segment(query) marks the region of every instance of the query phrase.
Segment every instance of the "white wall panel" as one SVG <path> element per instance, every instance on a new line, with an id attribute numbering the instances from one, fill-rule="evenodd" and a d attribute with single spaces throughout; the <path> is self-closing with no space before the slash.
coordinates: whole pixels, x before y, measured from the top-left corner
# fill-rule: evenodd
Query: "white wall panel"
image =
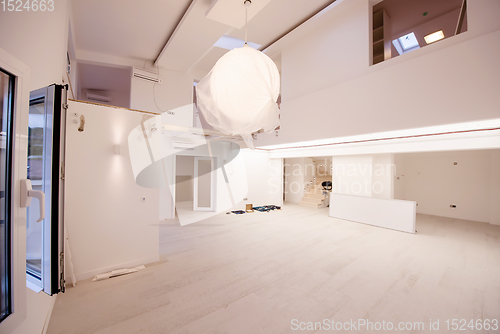
<path id="1" fill-rule="evenodd" d="M 416 202 L 397 200 L 389 200 L 347 195 L 337 194 L 332 193 L 330 199 L 330 209 L 329 213 L 330 217 L 391 229 L 415 234 Z"/>

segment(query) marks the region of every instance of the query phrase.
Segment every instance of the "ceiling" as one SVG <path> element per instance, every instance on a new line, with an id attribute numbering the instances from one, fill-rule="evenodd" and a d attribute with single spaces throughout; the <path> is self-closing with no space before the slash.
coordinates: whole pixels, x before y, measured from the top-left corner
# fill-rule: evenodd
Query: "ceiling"
<path id="1" fill-rule="evenodd" d="M 453 10 L 461 8 L 462 0 L 385 0 L 374 6 L 374 12 L 384 8 L 391 19 L 392 34 L 397 35 L 406 31 L 411 28 L 422 25 L 424 23 L 436 19 Z M 423 13 L 427 13 L 426 17 Z"/>
<path id="2" fill-rule="evenodd" d="M 218 59 L 228 51 L 212 46 L 224 34 L 244 39 L 244 29 L 237 29 L 205 17 L 213 0 L 150 0 L 143 2 L 128 0 L 73 0 L 73 24 L 75 32 L 76 49 L 137 60 L 155 61 L 170 37 L 169 43 L 158 61 L 159 66 L 184 72 L 192 68 L 206 71 L 210 70 Z M 272 0 L 249 21 L 249 40 L 263 46 L 268 45 L 334 1 L 334 0 Z"/>
<path id="3" fill-rule="evenodd" d="M 73 22 L 76 46 L 78 50 L 83 50 L 134 59 L 147 60 L 155 59 L 192 0 L 149 0 L 145 1 L 127 0 L 72 0 L 73 12 Z"/>
<path id="4" fill-rule="evenodd" d="M 80 88 L 83 89 L 124 92 L 130 91 L 131 70 L 127 68 L 110 67 L 84 63 L 80 63 L 78 66 L 78 73 Z"/>

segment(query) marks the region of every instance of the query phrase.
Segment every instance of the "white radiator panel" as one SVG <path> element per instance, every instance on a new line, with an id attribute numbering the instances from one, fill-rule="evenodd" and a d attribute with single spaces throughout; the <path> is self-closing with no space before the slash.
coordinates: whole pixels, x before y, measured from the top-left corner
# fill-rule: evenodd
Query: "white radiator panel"
<path id="1" fill-rule="evenodd" d="M 332 193 L 330 199 L 330 217 L 342 219 L 395 230 L 411 233 L 415 233 L 416 206 L 416 202 L 410 201 L 381 199 L 348 195 L 345 195 Z"/>

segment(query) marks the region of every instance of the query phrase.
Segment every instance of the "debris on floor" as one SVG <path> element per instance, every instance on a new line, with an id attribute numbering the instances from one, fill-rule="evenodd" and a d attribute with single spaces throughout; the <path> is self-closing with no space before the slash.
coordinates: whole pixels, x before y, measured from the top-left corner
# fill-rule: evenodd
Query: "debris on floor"
<path id="1" fill-rule="evenodd" d="M 225 213 L 227 214 L 231 214 L 231 213 L 240 215 L 241 214 L 245 214 L 245 211 L 241 210 L 235 210 L 237 211 L 232 211 Z"/>
<path id="2" fill-rule="evenodd" d="M 247 213 L 251 213 L 255 211 L 264 212 L 268 212 L 276 210 L 281 210 L 281 207 L 279 206 L 273 205 L 269 205 L 254 207 L 251 209 L 247 204 L 246 211 L 240 210 L 226 212 L 226 214 L 235 214 L 239 215 Z"/>
<path id="3" fill-rule="evenodd" d="M 137 267 L 114 270 L 113 271 L 102 274 L 97 275 L 92 279 L 93 283 L 95 281 L 99 281 L 111 278 L 125 275 L 137 272 L 143 269 L 145 269 L 145 265 L 142 265 Z"/>
<path id="4" fill-rule="evenodd" d="M 254 212 L 253 207 L 253 205 L 251 204 L 246 204 L 246 210 L 244 210 L 248 213 L 250 213 Z"/>
<path id="5" fill-rule="evenodd" d="M 254 207 L 253 209 L 260 212 L 268 212 L 276 210 L 281 210 L 281 208 L 280 206 L 270 205 L 265 205 L 267 206 Z"/>

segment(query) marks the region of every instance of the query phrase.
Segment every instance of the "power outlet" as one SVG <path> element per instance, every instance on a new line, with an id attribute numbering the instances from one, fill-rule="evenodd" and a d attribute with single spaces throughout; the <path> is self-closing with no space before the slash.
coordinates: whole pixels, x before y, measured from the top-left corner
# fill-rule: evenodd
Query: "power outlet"
<path id="1" fill-rule="evenodd" d="M 245 198 L 242 200 L 247 201 L 248 201 L 248 198 Z"/>

